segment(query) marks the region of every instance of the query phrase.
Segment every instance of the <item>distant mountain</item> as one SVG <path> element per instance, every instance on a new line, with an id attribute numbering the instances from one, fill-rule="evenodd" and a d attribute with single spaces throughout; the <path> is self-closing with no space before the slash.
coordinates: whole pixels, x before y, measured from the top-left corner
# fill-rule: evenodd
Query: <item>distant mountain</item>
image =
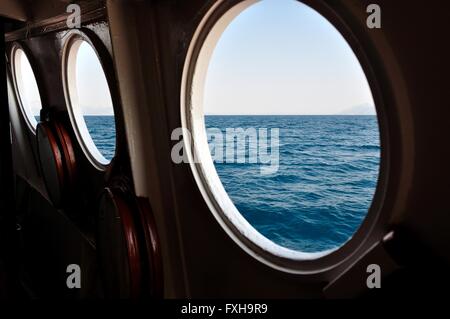
<path id="1" fill-rule="evenodd" d="M 357 105 L 344 110 L 337 115 L 376 115 L 376 111 L 374 106 L 372 104 L 366 103 L 365 104 Z"/>

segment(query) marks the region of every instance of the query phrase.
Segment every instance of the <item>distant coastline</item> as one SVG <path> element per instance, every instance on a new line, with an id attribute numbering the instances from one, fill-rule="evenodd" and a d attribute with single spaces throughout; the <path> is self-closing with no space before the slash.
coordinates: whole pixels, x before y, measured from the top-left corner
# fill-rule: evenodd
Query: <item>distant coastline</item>
<path id="1" fill-rule="evenodd" d="M 376 116 L 376 109 L 374 105 L 369 103 L 366 103 L 354 106 L 345 109 L 337 113 L 331 114 L 219 114 L 205 113 L 205 116 Z"/>

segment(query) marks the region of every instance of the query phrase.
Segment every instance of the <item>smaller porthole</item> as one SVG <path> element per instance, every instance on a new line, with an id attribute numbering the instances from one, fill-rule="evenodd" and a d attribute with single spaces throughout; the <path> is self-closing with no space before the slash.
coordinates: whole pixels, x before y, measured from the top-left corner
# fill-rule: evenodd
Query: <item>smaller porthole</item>
<path id="1" fill-rule="evenodd" d="M 38 84 L 34 72 L 27 55 L 23 49 L 18 45 L 15 45 L 12 51 L 12 65 L 14 80 L 20 107 L 23 113 L 27 123 L 32 131 L 34 132 L 37 125 L 42 107 L 41 96 L 40 96 Z"/>
<path id="2" fill-rule="evenodd" d="M 75 33 L 68 40 L 64 51 L 63 72 L 66 100 L 71 121 L 80 144 L 88 158 L 95 167 L 102 169 L 110 163 L 115 154 L 116 142 L 116 135 L 115 120 L 113 102 L 107 78 L 99 55 L 88 38 L 83 35 Z"/>

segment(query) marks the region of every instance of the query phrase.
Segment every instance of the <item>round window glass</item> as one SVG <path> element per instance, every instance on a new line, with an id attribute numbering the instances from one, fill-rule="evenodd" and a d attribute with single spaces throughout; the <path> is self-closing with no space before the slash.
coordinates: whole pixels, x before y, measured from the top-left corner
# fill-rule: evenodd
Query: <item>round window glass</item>
<path id="1" fill-rule="evenodd" d="M 83 39 L 77 38 L 69 42 L 69 49 L 67 57 L 67 73 L 66 82 L 68 93 L 68 103 L 70 116 L 78 138 L 86 154 L 93 164 L 99 167 L 109 164 L 115 153 L 116 139 L 115 121 L 114 114 L 113 103 L 108 84 L 102 65 L 96 52 L 90 44 Z"/>
<path id="2" fill-rule="evenodd" d="M 314 259 L 334 251 L 352 238 L 370 209 L 377 185 L 380 163 L 380 137 L 375 105 L 370 86 L 359 60 L 348 43 L 338 30 L 318 12 L 298 1 L 288 0 L 246 1 L 235 6 L 217 21 L 193 55 L 194 63 L 186 81 L 184 116 L 185 125 L 192 140 L 190 160 L 201 189 L 210 207 L 226 229 L 232 229 L 233 235 L 242 236 L 275 255 L 295 259 Z"/>
<path id="3" fill-rule="evenodd" d="M 33 131 L 35 130 L 42 106 L 39 90 L 36 78 L 29 60 L 23 49 L 16 47 L 13 54 L 15 82 L 18 94 L 19 103 L 28 124 Z"/>

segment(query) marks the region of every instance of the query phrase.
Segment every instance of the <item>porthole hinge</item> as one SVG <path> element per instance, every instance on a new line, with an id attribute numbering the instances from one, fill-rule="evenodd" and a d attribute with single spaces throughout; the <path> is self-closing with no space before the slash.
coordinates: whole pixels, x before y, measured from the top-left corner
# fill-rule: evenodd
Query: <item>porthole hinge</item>
<path id="1" fill-rule="evenodd" d="M 324 294 L 326 298 L 351 298 L 362 294 L 370 289 L 379 288 L 375 285 L 382 283 L 385 278 L 401 267 L 391 256 L 386 247 L 394 238 L 394 233 L 392 230 L 380 240 L 374 244 L 358 259 L 343 271 L 323 289 Z M 377 280 L 376 276 L 381 276 Z"/>

